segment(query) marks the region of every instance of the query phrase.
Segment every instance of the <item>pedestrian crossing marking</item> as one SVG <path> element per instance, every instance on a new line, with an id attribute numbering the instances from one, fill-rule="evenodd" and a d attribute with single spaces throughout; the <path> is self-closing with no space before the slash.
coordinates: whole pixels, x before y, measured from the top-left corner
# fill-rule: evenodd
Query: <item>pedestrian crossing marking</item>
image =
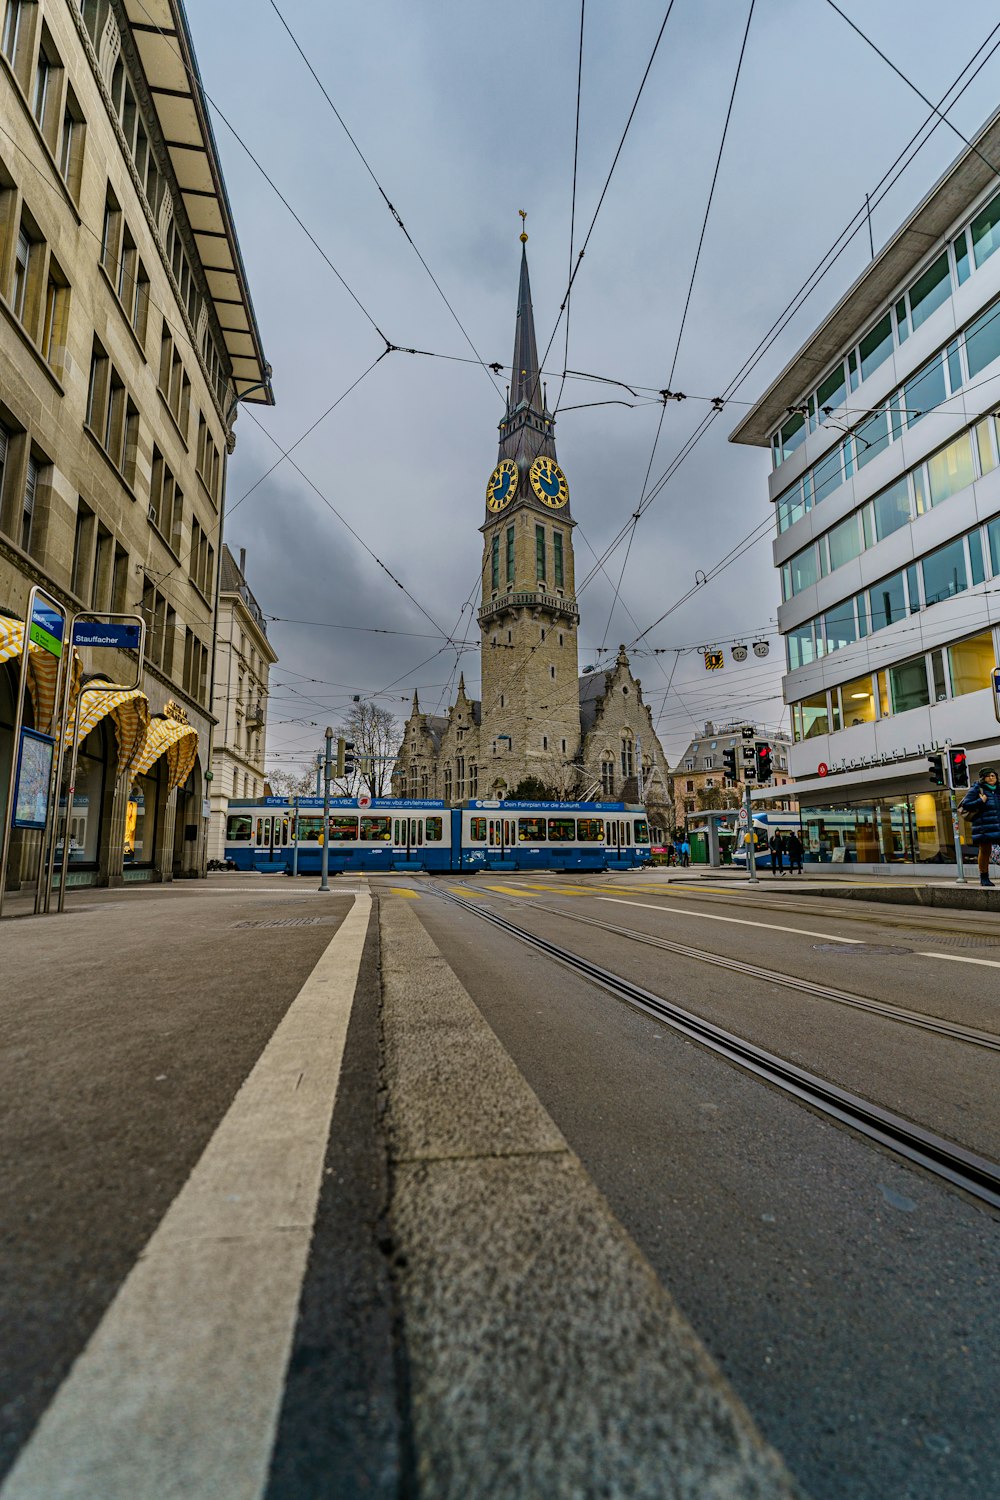
<path id="1" fill-rule="evenodd" d="M 409 889 L 397 887 L 390 887 L 389 890 L 391 894 L 411 899 L 420 899 L 420 894 Z"/>
<path id="2" fill-rule="evenodd" d="M 499 885 L 486 885 L 485 889 L 505 894 L 518 895 L 526 894 L 530 888 L 523 886 L 518 888 Z"/>

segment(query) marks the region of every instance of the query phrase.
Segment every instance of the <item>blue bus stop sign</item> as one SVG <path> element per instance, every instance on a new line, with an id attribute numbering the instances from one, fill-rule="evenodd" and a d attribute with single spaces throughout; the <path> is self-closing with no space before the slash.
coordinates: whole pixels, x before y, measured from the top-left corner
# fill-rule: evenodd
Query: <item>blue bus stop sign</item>
<path id="1" fill-rule="evenodd" d="M 77 621 L 73 628 L 73 645 L 137 650 L 140 644 L 141 626 L 137 623 L 115 621 L 107 623 L 88 621 Z"/>

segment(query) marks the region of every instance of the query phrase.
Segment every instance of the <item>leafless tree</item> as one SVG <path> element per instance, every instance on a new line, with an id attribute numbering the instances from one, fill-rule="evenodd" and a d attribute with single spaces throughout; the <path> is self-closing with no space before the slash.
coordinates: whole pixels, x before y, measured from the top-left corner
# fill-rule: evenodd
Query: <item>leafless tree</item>
<path id="1" fill-rule="evenodd" d="M 338 735 L 353 742 L 357 769 L 352 785 L 374 797 L 391 796 L 391 774 L 402 736 L 395 715 L 370 700 L 361 700 L 353 705 L 349 714 L 338 730 Z"/>
<path id="2" fill-rule="evenodd" d="M 309 795 L 315 791 L 315 772 L 296 770 L 273 769 L 267 771 L 266 780 L 271 789 L 272 795 L 290 798 Z"/>

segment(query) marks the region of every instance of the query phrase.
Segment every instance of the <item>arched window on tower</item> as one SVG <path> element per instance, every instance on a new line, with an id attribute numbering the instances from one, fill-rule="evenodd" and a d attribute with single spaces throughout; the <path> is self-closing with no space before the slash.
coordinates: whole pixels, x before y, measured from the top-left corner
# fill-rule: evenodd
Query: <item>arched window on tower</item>
<path id="1" fill-rule="evenodd" d="M 410 789 L 409 794 L 411 798 L 416 798 L 418 794 L 418 779 L 419 773 L 417 765 L 411 763 L 409 774 L 409 783 Z"/>
<path id="2" fill-rule="evenodd" d="M 602 756 L 601 769 L 602 794 L 610 797 L 614 794 L 615 768 L 613 754 L 609 751 Z"/>

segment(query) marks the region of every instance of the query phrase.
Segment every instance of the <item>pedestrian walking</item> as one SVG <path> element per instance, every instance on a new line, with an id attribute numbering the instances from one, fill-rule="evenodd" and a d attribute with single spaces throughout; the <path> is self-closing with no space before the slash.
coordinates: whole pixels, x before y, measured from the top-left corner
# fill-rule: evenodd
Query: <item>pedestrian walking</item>
<path id="1" fill-rule="evenodd" d="M 772 876 L 784 875 L 783 859 L 784 853 L 784 842 L 781 834 L 776 830 L 767 843 L 771 853 L 772 869 Z"/>
<path id="2" fill-rule="evenodd" d="M 685 836 L 680 845 L 681 865 L 685 868 L 690 867 L 690 844 Z"/>
<path id="3" fill-rule="evenodd" d="M 796 832 L 792 831 L 787 837 L 787 848 L 789 859 L 789 873 L 803 873 L 803 867 L 804 845 Z"/>
<path id="4" fill-rule="evenodd" d="M 992 887 L 993 883 L 989 877 L 989 865 L 993 844 L 1000 844 L 1000 789 L 997 770 L 991 766 L 981 770 L 976 786 L 970 789 L 960 805 L 960 810 L 969 818 L 972 829 L 972 842 L 977 848 L 978 865 L 981 886 Z"/>

